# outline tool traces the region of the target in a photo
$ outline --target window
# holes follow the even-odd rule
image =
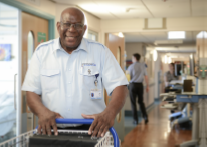
[[[28,66],[29,64],[31,59],[34,51],[34,36],[31,30],[28,34]]]
[[[95,40],[93,41],[98,41],[98,33],[90,30],[88,30],[88,39]]]

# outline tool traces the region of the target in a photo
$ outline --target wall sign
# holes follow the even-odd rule
[[[38,32],[38,44],[39,44],[46,41],[46,33]]]

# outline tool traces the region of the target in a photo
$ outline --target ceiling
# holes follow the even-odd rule
[[[165,18],[174,17],[190,17],[207,16],[207,11],[204,10],[207,9],[207,1],[205,0],[49,0],[57,3],[62,4],[66,4],[70,5],[77,6],[94,15],[101,19],[116,19],[137,18],[160,18],[167,17]]]
[[[124,33],[126,43],[127,42],[136,42],[151,43],[151,44],[158,40],[168,40],[168,32],[163,32],[159,31],[161,32],[141,32],[137,33],[139,32],[133,33]],[[198,31],[186,31],[186,39],[183,39],[183,43],[185,44],[190,43],[195,43],[196,39],[196,35],[200,32]]]

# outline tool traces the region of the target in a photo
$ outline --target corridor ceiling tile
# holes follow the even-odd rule
[[[205,0],[192,0],[192,5],[191,3],[192,7],[192,16],[207,16],[207,1]]]
[[[161,0],[146,0],[142,1],[144,2],[146,6],[151,12],[154,16],[155,17],[190,17],[190,1],[188,0],[169,0],[165,2]]]

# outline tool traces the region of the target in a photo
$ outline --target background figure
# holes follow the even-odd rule
[[[170,88],[170,84],[169,83],[173,80],[179,80],[179,77],[175,76],[174,63],[170,63],[169,66],[169,71],[166,72],[164,77],[165,85],[165,92],[169,92],[168,88],[169,89]]]
[[[146,110],[145,105],[143,101],[143,91],[144,93],[143,82],[143,81],[145,77],[146,85],[146,89],[147,93],[149,89],[148,83],[148,80],[146,68],[145,63],[141,63],[139,62],[141,55],[136,53],[137,54],[133,54],[132,59],[133,64],[129,66],[128,70],[131,78],[130,83],[129,89],[130,93],[131,107],[132,107],[133,117],[134,121],[133,122],[134,124],[138,124],[138,118],[136,104],[136,99],[138,95],[138,101],[142,114],[142,115],[145,120],[145,124],[149,123],[148,122],[148,116]]]

